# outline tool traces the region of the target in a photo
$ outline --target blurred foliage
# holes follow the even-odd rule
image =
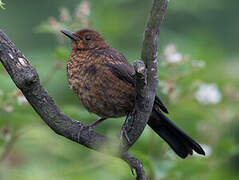
[[[239,21],[236,21],[239,1],[233,0],[229,3],[223,0],[199,1],[192,1],[184,0],[176,1],[170,0],[160,37],[159,89],[158,93],[167,106],[170,112],[169,117],[180,127],[202,144],[207,153],[206,157],[193,156],[183,160],[177,157],[167,145],[147,127],[143,134],[131,150],[131,153],[143,161],[149,180],[170,179],[217,179],[238,179],[239,142],[238,131],[238,120],[239,86],[238,37]],[[79,103],[72,91],[68,89],[65,71],[65,65],[71,49],[69,40],[58,32],[62,29],[75,31],[84,27],[91,27],[101,32],[110,45],[120,51],[132,62],[140,57],[140,51],[145,21],[152,1],[124,0],[113,1],[109,0],[101,1],[94,0],[86,1],[70,0],[35,1],[25,0],[23,4],[21,1],[11,0],[6,3],[5,10],[0,11],[0,23],[1,27],[24,53],[37,70],[44,86],[55,100],[63,112],[73,118],[88,124],[99,118],[87,112]],[[102,179],[133,179],[129,169],[125,163],[120,160],[95,152],[54,134],[42,121],[19,92],[1,65],[0,67],[0,180],[55,179],[59,180]],[[110,119],[97,127],[96,131],[108,136],[113,136],[118,133],[124,118],[116,119]]]
[[[4,7],[5,3],[2,2],[2,0],[0,0],[0,8],[5,9]]]

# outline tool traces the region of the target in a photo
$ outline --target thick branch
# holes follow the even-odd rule
[[[144,169],[144,168],[141,162],[133,156],[127,152],[125,153],[120,157],[129,164],[130,164],[131,168],[131,169],[135,169],[137,175],[136,180],[146,180],[146,175]]]
[[[34,109],[50,128],[56,133],[94,150],[116,156],[122,159],[130,165],[130,167],[136,170],[138,180],[145,180],[146,178],[145,172],[142,163],[126,151],[136,142],[136,141],[143,131],[147,123],[149,117],[151,113],[157,89],[158,80],[157,67],[158,66],[157,59],[158,40],[160,28],[165,12],[167,4],[167,0],[154,0],[153,6],[150,13],[145,30],[141,57],[145,64],[146,68],[143,63],[139,61],[135,63],[134,67],[136,71],[136,102],[135,109],[131,117],[124,125],[126,131],[130,141],[124,141],[124,147],[117,138],[108,138],[93,131],[90,132],[82,123],[73,120],[61,112],[52,99],[41,85],[39,77],[35,69],[31,66],[27,60],[5,34],[0,29],[0,60],[16,85],[22,92]]]
[[[137,175],[137,179],[144,179],[141,178],[144,171],[142,163],[130,154],[127,152],[123,154],[116,152],[120,144],[118,139],[110,139],[97,133],[93,131],[89,132],[87,128],[81,123],[73,120],[67,116],[63,114],[55,104],[52,98],[50,97],[42,86],[38,75],[35,69],[31,66],[27,60],[22,54],[16,47],[13,42],[11,42],[5,33],[0,29],[0,60],[7,71],[16,85],[22,92],[27,99],[30,104],[43,120],[54,132],[80,144],[92,149],[118,157],[122,159],[127,162],[130,166],[136,170]]]
[[[168,0],[154,0],[146,25],[144,35],[141,57],[146,67],[146,69],[141,61],[136,61],[134,66],[136,73],[136,104],[133,112],[131,118],[126,121],[123,126],[126,130],[127,134],[129,140],[124,141],[125,146],[125,150],[127,150],[135,143],[142,133],[147,123],[151,113],[154,101],[158,86],[158,56],[157,58],[158,52],[158,44],[159,34],[163,19],[166,11]]]

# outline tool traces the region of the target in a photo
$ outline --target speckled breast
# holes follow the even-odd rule
[[[82,104],[89,112],[97,114],[98,116],[107,118],[112,117],[120,117],[125,116],[133,110],[134,104],[135,99],[134,90],[130,85],[119,79],[111,72],[107,66],[104,66],[104,62],[94,61],[95,60],[89,57],[93,56],[86,52],[81,52],[83,53],[72,54],[67,64],[67,74],[70,86],[74,91],[78,97]]]

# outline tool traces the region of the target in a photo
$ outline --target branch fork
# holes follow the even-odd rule
[[[0,60],[13,81],[23,94],[34,109],[46,124],[56,133],[80,144],[94,150],[120,158],[130,165],[129,166],[135,170],[137,175],[136,180],[146,180],[146,175],[142,163],[136,158],[128,152],[129,148],[135,143],[142,133],[146,125],[152,110],[153,105],[158,84],[158,78],[157,71],[158,65],[157,60],[158,38],[161,25],[167,5],[168,0],[154,0],[153,6],[150,13],[145,29],[144,38],[141,57],[142,61],[135,61],[134,66],[136,73],[136,105],[131,117],[124,124],[129,141],[123,139],[123,143],[119,143],[120,141],[115,138],[109,138],[96,133],[93,129],[90,134],[84,130],[86,126],[79,122],[74,120],[62,113],[56,105],[54,101],[48,94],[41,84],[40,79],[37,72],[15,45],[0,28]],[[118,152],[111,152],[112,146],[116,148]]]

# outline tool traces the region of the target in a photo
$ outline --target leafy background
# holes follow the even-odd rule
[[[160,37],[159,93],[170,111],[169,117],[203,146],[208,154],[204,157],[195,155],[184,160],[178,158],[164,142],[147,127],[142,136],[130,151],[143,162],[147,171],[148,179],[156,180],[179,179],[231,179],[238,179],[239,146],[238,123],[239,82],[238,41],[239,22],[236,18],[238,11],[239,1],[233,0],[229,2],[221,0],[202,1],[170,0]],[[3,1],[5,9],[0,9],[0,27],[14,41],[38,72],[45,87],[64,113],[75,119],[88,124],[99,117],[90,114],[81,106],[73,93],[68,87],[65,70],[67,58],[70,53],[70,41],[58,33],[60,29],[76,30],[88,26],[102,33],[106,40],[115,48],[124,54],[131,63],[140,57],[144,26],[152,1],[124,0],[113,1],[109,0],[100,1],[94,0],[88,1],[70,0],[33,1],[29,0],[21,1],[15,0]],[[101,179],[133,179],[128,166],[120,160],[95,152],[57,135],[47,127],[27,103],[15,86],[0,64],[0,180],[56,179],[60,180]],[[97,131],[109,136],[117,135],[124,118],[119,119],[110,119],[97,127]]]

